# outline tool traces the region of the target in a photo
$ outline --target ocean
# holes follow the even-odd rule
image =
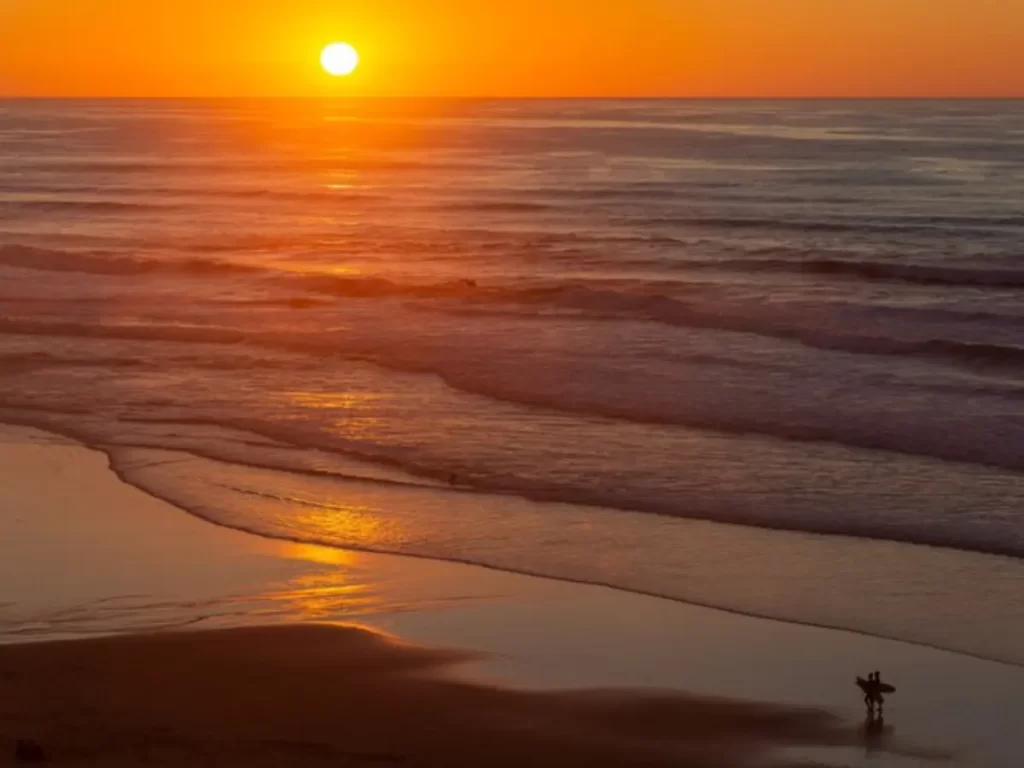
[[[0,421],[40,425],[104,450],[121,478],[214,523],[272,537],[465,562],[623,588],[747,613],[904,639],[1015,663],[1024,656],[1024,101],[46,101],[0,101]]]

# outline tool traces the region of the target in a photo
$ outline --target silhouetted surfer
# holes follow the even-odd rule
[[[884,693],[895,693],[895,688],[891,685],[883,682],[879,671],[875,671],[865,679],[858,677],[856,683],[863,692],[865,705],[869,719],[873,718],[877,715],[880,719],[883,715],[884,701]]]

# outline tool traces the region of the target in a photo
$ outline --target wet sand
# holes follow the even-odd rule
[[[337,627],[282,626],[9,646],[0,650],[0,677],[4,682],[0,723],[0,742],[27,738],[40,745],[55,765],[366,765],[511,766],[746,765],[775,745],[856,743],[859,735],[827,712],[670,694],[610,692],[517,692],[450,678],[436,673],[465,655],[408,646],[364,630]]]

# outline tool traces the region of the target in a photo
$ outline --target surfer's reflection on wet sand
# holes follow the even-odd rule
[[[894,730],[891,726],[886,726],[884,717],[880,716],[869,715],[865,721],[864,728],[864,739],[865,755],[870,756],[877,752],[883,751],[887,743],[892,737]]]

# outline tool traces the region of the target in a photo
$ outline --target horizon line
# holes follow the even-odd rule
[[[576,95],[543,96],[433,95],[340,95],[318,94],[294,95],[21,95],[0,93],[0,101],[191,101],[286,100],[292,101],[335,100],[368,101],[376,100],[407,101],[1024,101],[1024,94],[991,96],[954,94],[946,95],[775,95],[657,95],[604,95],[600,96]]]

